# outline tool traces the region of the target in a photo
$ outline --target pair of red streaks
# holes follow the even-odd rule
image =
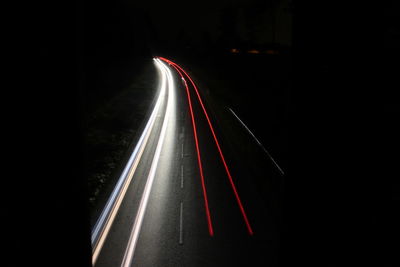
[[[221,148],[217,138],[215,132],[197,88],[195,84],[189,75],[177,64],[163,57],[158,57],[162,60],[168,63],[175,68],[183,79],[182,71],[190,81],[194,88],[198,99],[208,123],[209,127],[211,131],[216,145],[227,174],[230,183],[239,207],[246,225],[249,234],[253,236],[253,231],[250,224],[245,211],[237,190],[226,162]],[[208,223],[209,231],[210,235],[213,236],[213,231],[210,213],[209,211],[208,204],[207,195],[204,181],[204,177],[202,167],[200,153],[197,136],[196,127],[191,101],[189,89],[187,84],[184,79],[188,99],[190,112],[192,120],[192,124],[194,129],[194,133],[199,166],[204,198],[205,200],[206,211]]]
[[[198,140],[196,126],[191,100],[189,89],[187,84],[185,80],[185,86],[187,94],[192,123],[194,131],[194,136],[197,154],[197,156],[200,172],[201,181],[203,192],[205,204],[206,213],[208,225],[209,233],[212,237],[214,233],[213,230],[210,212],[209,210],[208,201],[204,178],[202,165],[201,161],[201,157]],[[171,64],[177,71],[183,79],[183,76],[181,72],[180,72],[178,68]]]

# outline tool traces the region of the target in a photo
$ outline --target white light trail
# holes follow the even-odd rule
[[[270,154],[265,148],[262,144],[255,136],[250,130],[244,123],[235,113],[232,109],[229,108],[229,109],[231,112],[239,121],[251,135],[263,150],[269,157],[271,160],[275,165],[278,169],[282,176],[283,174],[284,176],[284,172],[283,171]]]
[[[137,242],[140,232],[150,193],[152,187],[156,172],[161,152],[162,147],[165,139],[168,123],[171,116],[173,112],[174,103],[175,99],[175,86],[173,80],[172,75],[168,67],[164,63],[159,60],[156,60],[158,68],[164,73],[167,78],[168,82],[168,100],[165,115],[153,160],[151,165],[150,170],[141,200],[128,243],[121,266],[122,267],[130,267],[133,260],[133,257]]]
[[[164,71],[160,71],[161,77],[161,89],[156,103],[153,110],[140,138],[121,175],[104,208],[92,231],[91,239],[92,247],[92,264],[95,265],[96,261],[114,220],[123,199],[137,167],[147,143],[149,137],[154,125],[155,119],[165,95],[166,89],[166,75]],[[156,62],[157,66],[161,63]]]

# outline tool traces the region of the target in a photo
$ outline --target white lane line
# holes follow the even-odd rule
[[[167,106],[163,123],[161,131],[155,152],[148,177],[145,186],[144,190],[136,216],[129,240],[127,246],[121,266],[124,267],[130,267],[132,262],[134,253],[142,224],[144,216],[147,206],[151,189],[153,184],[160,156],[162,147],[165,139],[167,127],[172,111],[175,87],[173,82],[172,75],[167,67],[161,61],[157,60],[159,64],[158,67],[164,71],[167,75],[168,81],[168,99]]]
[[[250,130],[244,123],[235,113],[232,109],[229,108],[229,109],[231,112],[239,121],[251,135],[263,150],[269,157],[278,169],[280,171],[281,175],[284,175],[284,172],[277,163],[266,149],[261,143]]]
[[[181,189],[183,189],[183,165],[181,165]]]
[[[145,148],[151,132],[153,128],[155,120],[157,114],[166,89],[166,75],[161,71],[161,80],[162,78],[161,89],[156,104],[139,140],[123,171],[105,206],[92,231],[91,237],[92,249],[92,264],[95,265],[96,261],[114,220],[129,185]]]
[[[181,202],[180,205],[180,220],[179,237],[179,244],[182,245],[183,243],[183,202]]]
[[[184,154],[184,147],[183,142],[181,148],[182,148],[181,151],[181,158],[183,158]]]

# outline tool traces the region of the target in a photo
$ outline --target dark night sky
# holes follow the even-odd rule
[[[107,91],[106,87],[115,88],[116,81],[124,80],[126,77],[116,77],[108,79],[104,74],[110,68],[116,69],[122,66],[141,69],[140,63],[154,55],[167,54],[179,54],[185,52],[191,55],[217,53],[238,46],[246,46],[250,47],[275,43],[286,46],[291,45],[292,33],[292,0],[257,0],[213,1],[209,0],[189,3],[183,0],[167,1],[142,1],[124,0],[101,2],[89,0],[84,2],[84,8],[82,16],[84,26],[82,36],[88,85],[87,91],[95,91],[96,95],[100,90]],[[107,80],[113,81],[107,86]]]

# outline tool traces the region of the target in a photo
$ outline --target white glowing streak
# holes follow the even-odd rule
[[[139,140],[122,173],[103,210],[92,231],[91,241],[92,243],[92,264],[95,265],[96,261],[114,220],[123,199],[137,167],[147,143],[149,137],[154,125],[155,119],[166,91],[166,76],[165,72],[161,71],[161,89],[155,106]]]
[[[145,187],[144,192],[142,196],[137,214],[135,220],[124,256],[121,267],[130,267],[133,257],[140,231],[146,209],[150,193],[155,176],[156,171],[161,151],[165,138],[168,122],[172,112],[174,97],[175,88],[171,72],[165,64],[160,61],[155,61],[159,63],[158,67],[166,74],[168,81],[168,99],[166,111],[161,131],[158,142]]]
[[[271,160],[275,165],[278,169],[282,176],[283,174],[284,176],[284,172],[277,163],[266,149],[262,144],[250,130],[244,123],[236,114],[233,110],[229,108],[229,109],[232,113],[239,121],[255,140],[258,144],[269,157]]]

